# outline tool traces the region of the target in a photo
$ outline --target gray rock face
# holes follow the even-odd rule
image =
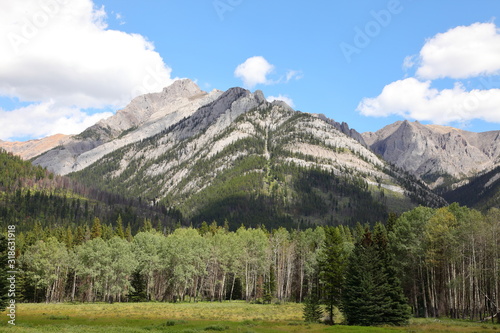
[[[483,171],[491,169],[500,164],[500,131],[495,131],[479,133],[475,133],[449,127],[434,125],[423,125],[418,122],[399,121],[384,128],[374,133],[370,132],[363,133],[363,138],[375,153],[380,155],[386,160],[422,178],[433,186],[438,186],[444,180],[438,176],[448,175],[460,180],[477,174]]]
[[[354,139],[366,147],[368,147],[368,146],[364,139],[362,135],[354,129],[349,128],[348,124],[344,122],[340,123],[335,121],[334,120],[327,117],[323,114],[314,114],[320,119],[321,119],[330,124],[336,129],[341,132]]]
[[[204,92],[192,81],[185,79],[176,81],[159,93],[148,94],[137,97],[124,109],[118,111],[115,115],[92,126],[79,135],[73,137],[63,145],[47,152],[34,160],[34,164],[43,166],[56,173],[63,175],[80,170],[95,162],[107,154],[112,152],[119,148],[152,136],[164,130],[182,119],[190,116],[202,106],[211,103],[223,93],[216,90],[209,93]]]

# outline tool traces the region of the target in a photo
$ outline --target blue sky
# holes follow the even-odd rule
[[[337,121],[344,121],[360,132],[375,131],[392,122],[405,119],[450,125],[472,131],[500,130],[500,35],[496,15],[500,15],[500,1],[424,0],[357,1],[182,0],[159,1],[77,0],[81,7],[75,8],[64,0],[45,0],[54,4],[45,8],[31,0],[21,0],[18,6],[30,6],[32,15],[22,11],[20,22],[32,22],[38,31],[27,36],[22,24],[2,25],[10,44],[26,63],[13,62],[3,70],[0,59],[0,128],[8,128],[0,139],[29,139],[64,131],[77,131],[114,112],[134,96],[129,91],[162,90],[158,87],[141,83],[148,74],[134,74],[133,67],[148,68],[166,79],[156,79],[166,85],[176,78],[193,78],[203,90],[226,89],[236,86],[262,90],[266,96],[284,97],[292,101],[295,109],[313,113],[323,113]],[[6,71],[17,66],[46,74],[26,74],[25,80]],[[235,75],[236,68],[254,56],[261,61],[249,67],[240,76]],[[82,49],[77,54],[67,50],[75,40],[81,41]],[[41,125],[33,126],[33,121],[18,121],[25,113]],[[262,70],[260,77],[249,82],[248,75]],[[61,61],[45,63],[46,58],[61,56]],[[124,41],[115,46],[112,31]],[[3,12],[15,17],[13,8],[2,8]],[[58,50],[55,54],[39,52],[50,48]],[[77,19],[63,21],[68,12]],[[122,58],[122,67],[115,63],[113,57]],[[73,63],[67,59],[73,55],[79,60]],[[59,36],[61,30],[68,30],[67,34]],[[49,23],[42,21],[45,12]],[[68,23],[68,29],[60,28]]]

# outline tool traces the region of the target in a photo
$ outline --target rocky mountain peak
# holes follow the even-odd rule
[[[388,161],[424,179],[432,186],[439,186],[445,183],[450,177],[458,181],[495,167],[500,156],[500,131],[476,133],[445,126],[433,125],[424,125],[418,122],[410,122],[406,120],[391,124],[374,133],[370,132],[363,133],[363,137],[372,150]]]
[[[196,83],[189,79],[180,79],[175,81],[169,86],[165,87],[162,92],[163,95],[177,97],[175,98],[182,97],[186,97],[188,98],[200,94],[205,93],[199,87]]]

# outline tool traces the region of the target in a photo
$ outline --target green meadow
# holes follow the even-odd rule
[[[250,304],[245,302],[230,302],[216,303],[202,302],[198,303],[110,303],[18,304],[16,326],[7,324],[7,316],[3,312],[0,332],[53,332],[64,333],[107,332],[112,333],[153,332],[244,332],[248,333],[257,332],[415,332],[489,332],[500,331],[500,325],[488,323],[478,323],[466,321],[426,319],[413,319],[408,326],[398,327],[362,327],[338,325],[330,326],[319,324],[308,324],[302,321],[302,305],[294,303],[269,305]]]

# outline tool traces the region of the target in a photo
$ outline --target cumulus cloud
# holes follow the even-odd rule
[[[418,56],[409,56],[404,59],[403,68],[405,72],[411,68],[416,68],[416,77],[410,77],[386,85],[378,96],[374,98],[364,98],[357,107],[357,111],[366,116],[382,116],[397,115],[422,121],[429,121],[439,124],[445,124],[453,122],[467,122],[474,119],[481,119],[488,122],[500,123],[500,87],[497,76],[500,72],[500,30],[492,23],[476,23],[469,26],[460,26],[438,34],[426,41]],[[457,80],[452,88],[439,90],[431,87],[434,79],[450,78]],[[477,78],[482,88],[469,90],[458,80],[468,78]]]
[[[289,105],[291,108],[295,107],[293,100],[289,97],[284,95],[279,94],[278,96],[271,96],[267,97],[267,101],[270,102],[274,102],[272,101],[278,100],[282,101]]]
[[[469,26],[459,26],[449,30],[444,33],[440,33],[427,40],[420,52],[420,65],[416,73],[419,78],[426,79],[450,78],[459,79],[474,77],[482,75],[496,75],[500,74],[500,29],[493,23],[476,23]]]
[[[409,78],[397,81],[385,86],[380,95],[374,98],[365,98],[359,103],[357,110],[362,114],[368,116],[382,116],[397,115],[422,121],[431,121],[438,124],[445,124],[451,122],[464,122],[474,119],[480,119],[490,122],[500,122],[500,114],[499,110],[500,100],[500,89],[478,90],[467,91],[459,82],[451,89],[439,90],[431,87],[431,81],[422,82],[414,78]]]
[[[254,87],[258,84],[270,84],[273,82],[268,79],[268,75],[273,72],[274,66],[267,61],[264,57],[260,56],[255,56],[250,58],[249,58],[243,63],[237,66],[235,70],[234,75],[242,80],[245,87],[250,88],[250,89]]]
[[[54,101],[31,104],[31,105],[11,111],[7,111],[0,109],[0,139],[5,140],[14,137],[29,137],[38,138],[63,132],[68,133],[78,133],[102,119],[113,115],[109,112],[99,113],[90,115],[74,107],[65,107],[56,105]]]
[[[45,107],[47,118],[39,118],[41,128],[45,128],[45,132],[37,131],[42,136],[53,132],[78,133],[91,121],[109,116],[109,112],[103,112],[99,115],[87,115],[83,110],[89,108],[105,109],[122,107],[137,95],[160,90],[173,82],[170,69],[154,49],[154,45],[141,35],[107,29],[106,19],[107,15],[104,8],[96,8],[91,0],[20,0],[15,2],[5,1],[0,4],[0,31],[5,32],[4,37],[0,39],[0,96],[13,97],[25,102],[34,102],[31,107],[2,112],[2,128],[10,127],[14,128],[19,121],[11,115],[29,119]],[[13,131],[10,137],[21,135]],[[4,140],[6,135],[2,133]]]

